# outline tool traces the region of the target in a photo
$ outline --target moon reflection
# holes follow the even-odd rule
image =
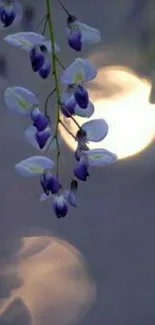
[[[1,301],[0,312],[0,317],[6,325],[12,319],[13,322],[14,315],[21,313],[22,302],[32,319],[32,325],[40,325],[42,324],[49,325],[53,324],[58,325],[67,325],[76,322],[87,312],[95,298],[96,288],[95,290],[95,285],[88,272],[85,261],[81,253],[77,251],[74,247],[65,241],[55,237],[42,236],[36,237],[23,238],[23,246],[16,258],[18,261],[17,265],[13,264],[9,266],[9,268],[3,271],[5,275],[9,275],[16,270],[18,277],[24,280],[20,287],[12,291],[10,298]]]

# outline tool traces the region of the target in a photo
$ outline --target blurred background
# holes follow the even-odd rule
[[[155,325],[155,319],[155,194],[155,105],[155,22],[154,18],[155,6],[154,0],[77,0],[64,0],[65,6],[82,21],[100,30],[102,35],[102,43],[84,48],[80,56],[91,59],[99,69],[98,77],[90,86],[90,94],[96,105],[97,115],[106,119],[110,128],[109,138],[103,143],[104,147],[118,154],[118,161],[113,165],[100,169],[91,169],[91,176],[86,184],[79,184],[79,209],[71,209],[66,218],[58,220],[53,213],[50,200],[40,204],[40,190],[37,179],[24,179],[13,170],[16,163],[38,153],[24,138],[24,131],[29,124],[29,121],[13,114],[4,105],[3,94],[6,87],[19,85],[37,93],[44,82],[33,73],[26,53],[5,43],[2,38],[8,34],[15,33],[22,30],[35,31],[38,23],[44,15],[44,0],[21,0],[24,10],[24,18],[21,24],[1,31],[0,68],[0,176],[0,325],[13,324],[47,324],[63,325],[77,322],[82,325],[104,324],[109,325]],[[64,32],[66,17],[57,1],[52,1],[56,40],[61,49],[60,57],[66,67],[79,55],[68,47]],[[68,170],[72,169],[74,165],[71,140],[65,139],[62,145],[63,156]],[[48,82],[40,96],[40,105],[44,105],[45,100],[52,87]],[[62,168],[62,177],[65,183],[68,177]],[[52,269],[58,265],[60,277],[57,277],[57,269]],[[72,291],[69,287],[71,278],[73,282]],[[39,281],[33,286],[36,277]],[[58,238],[64,239],[59,244]],[[52,100],[50,106],[52,115]],[[35,236],[35,242],[30,242]],[[44,251],[49,252],[45,257]]]

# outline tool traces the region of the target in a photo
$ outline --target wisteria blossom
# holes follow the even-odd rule
[[[89,97],[87,89],[85,88],[83,84],[95,78],[97,74],[97,70],[96,68],[89,60],[85,59],[77,58],[71,65],[64,70],[60,78],[61,83],[64,85],[69,86],[70,89],[67,88],[67,94],[70,90],[70,93],[74,95],[75,102],[80,108],[85,109],[88,107],[89,103]]]
[[[18,1],[14,0],[1,0],[0,3],[0,28],[4,28],[9,27],[9,26],[18,24],[21,20],[23,15],[23,12],[21,4]]]
[[[61,98],[62,105],[61,106],[61,111],[62,113],[65,117],[70,118],[71,115],[75,115],[83,117],[87,117],[87,118],[91,117],[94,112],[94,108],[95,110],[93,103],[90,101],[89,100],[86,108],[84,109],[79,106],[75,98],[74,93],[74,87],[70,86],[63,91]]]
[[[70,46],[72,48],[77,51],[81,51],[84,44],[94,44],[100,42],[101,38],[101,36],[100,31],[87,25],[87,24],[80,22],[76,17],[72,15],[68,15],[67,20],[67,26],[66,31],[68,39],[68,43]]]
[[[51,206],[55,214],[58,219],[66,217],[70,209],[79,208],[79,182],[86,183],[93,171],[93,167],[104,167],[115,162],[117,158],[116,154],[100,148],[100,142],[107,136],[109,129],[107,122],[103,119],[93,119],[93,115],[95,111],[95,107],[94,103],[90,101],[87,83],[95,78],[97,74],[97,67],[88,59],[79,57],[74,59],[67,68],[64,66],[59,57],[60,48],[55,41],[55,36],[51,12],[51,0],[45,0],[46,7],[45,16],[41,22],[43,25],[42,34],[35,31],[25,31],[5,36],[4,39],[7,43],[27,52],[31,68],[33,72],[44,80],[49,77],[48,82],[51,82],[51,91],[45,98],[44,105],[39,102],[40,91],[36,94],[30,89],[25,88],[20,85],[10,86],[4,92],[4,100],[7,108],[16,114],[20,115],[28,120],[29,124],[23,132],[23,136],[32,146],[37,153],[23,160],[15,163],[15,171],[25,178],[36,177],[40,191],[40,202],[45,202],[47,199],[51,201]],[[67,23],[66,29],[68,42],[69,46],[76,51],[81,52],[83,45],[99,43],[101,39],[100,31],[82,22],[75,16],[70,14],[61,1],[58,1],[61,6],[67,15],[66,19]],[[68,135],[73,137],[76,142],[76,149],[73,154],[74,162],[72,170],[67,169],[68,179],[68,184],[64,185],[60,174],[60,169],[65,163],[61,148],[62,139],[59,133],[59,128],[60,124],[68,133]],[[8,27],[13,25],[21,20],[23,10],[20,1],[12,0],[0,0],[0,27]],[[63,122],[62,115],[76,124],[77,132],[75,136],[71,131]],[[80,126],[76,119],[76,115],[85,118],[92,118]],[[89,142],[93,142],[98,143],[98,148],[94,149],[89,149]],[[48,39],[44,36],[46,29],[48,29]],[[51,112],[55,112],[55,118],[51,117]],[[43,85],[41,92],[43,93],[45,87]],[[58,66],[63,70],[59,71]],[[52,96],[54,100],[50,102]]]
[[[20,32],[15,34],[9,35],[4,38],[4,40],[10,44],[18,47],[29,52],[29,56],[31,65],[33,71],[38,73],[43,79],[46,79],[49,75],[51,71],[51,64],[49,59],[48,56],[52,51],[51,42],[47,40],[44,36],[36,33],[30,32]],[[59,46],[56,44],[54,44],[55,50],[57,52],[59,52]]]

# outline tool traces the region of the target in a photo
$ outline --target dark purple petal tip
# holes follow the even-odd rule
[[[80,52],[82,48],[81,35],[81,34],[80,30],[74,30],[76,31],[71,31],[71,32],[68,38],[68,43],[70,47],[78,52]]]
[[[76,177],[77,178],[82,181],[86,181],[88,176],[89,176],[88,170],[88,166],[87,166],[86,162],[80,161],[79,162],[75,168],[74,169],[74,174]]]
[[[39,70],[43,65],[45,60],[44,53],[41,51],[39,47],[35,46],[30,50],[29,56],[30,56],[31,65],[34,72],[40,71]]]
[[[68,209],[68,204],[66,199],[62,193],[61,195],[55,196],[53,200],[53,208],[55,213],[58,219],[59,218],[63,218],[67,215]]]
[[[39,146],[40,149],[43,149],[47,141],[51,135],[52,134],[48,131],[44,131],[40,132],[37,131],[35,135],[35,137]]]
[[[75,105],[76,107],[76,102],[74,96],[72,96],[63,103],[62,102],[61,110],[62,114],[66,117],[68,118],[72,116],[74,113]]]
[[[89,98],[88,93],[86,89],[80,85],[79,84],[76,88],[74,93],[75,99],[79,106],[84,109],[87,108],[89,102]]]
[[[49,61],[47,59],[39,70],[39,74],[41,78],[45,79],[49,76],[51,69],[51,65]]]
[[[6,27],[10,26],[13,22],[16,16],[16,14],[13,9],[11,10],[3,6],[0,9],[0,18],[1,22],[5,25],[3,26]]]
[[[51,192],[53,194],[59,193],[57,192],[60,190],[61,186],[57,178],[51,175],[51,173],[46,173],[48,174],[43,174],[41,177],[40,183],[46,195],[50,193]]]
[[[32,110],[31,114],[31,118],[33,122],[33,126],[35,126],[37,128],[38,132],[44,131],[47,126],[48,126],[49,122],[48,118],[37,108],[33,110]]]

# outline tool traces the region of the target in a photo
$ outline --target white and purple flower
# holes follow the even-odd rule
[[[78,106],[79,107],[83,109],[83,110],[88,108],[89,105],[90,107],[89,96],[87,91],[84,87],[83,84],[86,82],[91,80],[95,78],[97,74],[97,70],[96,68],[89,60],[85,59],[78,58],[74,60],[74,61],[70,66],[65,69],[60,77],[60,80],[63,85],[67,86],[66,93],[66,97],[69,95],[74,97],[75,101]],[[65,91],[64,94],[65,96]]]
[[[51,66],[50,62],[48,58],[48,54],[52,52],[51,42],[47,40],[44,36],[36,33],[30,32],[20,32],[15,34],[9,35],[4,38],[5,41],[12,45],[16,46],[29,52],[29,55],[32,68],[33,71],[38,73],[43,79],[47,78],[49,75],[51,70]],[[59,48],[57,44],[55,44],[55,52],[60,52]]]
[[[100,34],[99,30],[96,29],[89,26],[88,25],[81,22],[74,16],[73,15],[69,15],[67,19],[67,26],[66,31],[68,39],[68,43],[71,48],[79,52],[80,51],[81,51],[84,44],[94,44],[100,42],[101,38],[101,34]]]
[[[20,22],[22,18],[23,14],[22,6],[21,5],[18,1],[14,0],[0,0],[0,27],[3,28],[10,27],[8,26],[14,25]]]
[[[68,211],[68,204],[67,200],[65,196],[65,193],[60,191],[60,193],[59,193],[55,196],[54,196],[52,204],[53,208],[54,211],[58,219],[63,218],[67,215]]]

